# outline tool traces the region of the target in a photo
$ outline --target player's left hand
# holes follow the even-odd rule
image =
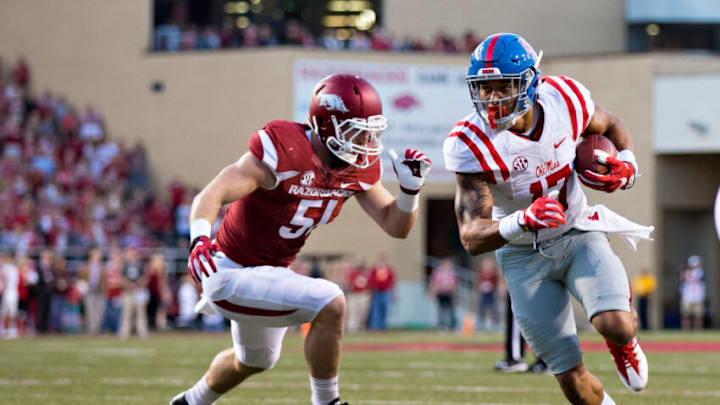
[[[388,152],[390,156],[393,168],[398,178],[402,192],[412,195],[417,194],[423,186],[425,179],[430,171],[432,163],[428,157],[419,151],[412,149],[406,149],[402,157],[398,156],[394,150],[390,149]]]
[[[629,189],[633,186],[636,175],[635,167],[631,163],[606,154],[595,154],[599,162],[608,166],[610,170],[610,173],[603,175],[587,170],[578,176],[581,182],[587,186],[594,189],[611,193],[615,191],[619,188],[625,190]]]

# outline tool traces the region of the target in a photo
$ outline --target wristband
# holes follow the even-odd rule
[[[190,242],[194,241],[197,237],[203,236],[210,237],[212,227],[208,220],[203,218],[199,218],[192,221],[190,227]]]
[[[632,165],[635,171],[635,172],[636,177],[639,173],[638,166],[636,160],[636,158],[632,150],[627,149],[623,149],[625,150],[620,151],[617,156],[617,159],[628,163]]]
[[[525,232],[522,228],[518,220],[518,216],[524,214],[519,210],[503,218],[499,222],[499,233],[505,240],[510,241],[516,238],[521,235]]]
[[[408,194],[402,191],[400,191],[396,198],[396,205],[400,210],[408,213],[412,213],[418,209],[419,194]]]

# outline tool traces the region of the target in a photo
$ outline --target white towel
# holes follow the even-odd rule
[[[586,231],[601,231],[611,233],[619,233],[622,238],[626,241],[633,251],[637,251],[637,241],[642,240],[654,241],[649,235],[654,231],[654,226],[644,226],[633,222],[614,212],[602,204],[596,204],[598,205],[588,206],[579,218],[575,221],[574,228]]]

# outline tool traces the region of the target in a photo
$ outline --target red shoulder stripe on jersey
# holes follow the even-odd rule
[[[498,40],[500,36],[500,34],[496,34],[491,40],[487,47],[486,52],[485,61],[486,59],[485,67],[488,68],[492,67],[492,63],[486,61],[490,61],[494,59],[493,58],[494,49]]]
[[[584,131],[588,123],[589,114],[587,108],[585,99],[583,95],[573,80],[564,76],[559,77],[568,85],[575,94],[581,105],[583,116],[583,120],[582,125],[579,129],[581,134]]]
[[[553,79],[549,77],[546,77],[546,82],[550,84],[559,91],[562,96],[568,107],[569,113],[571,120],[572,129],[573,133],[573,140],[576,141],[579,134],[577,126],[577,120],[575,107],[573,103],[567,94],[557,82]]]
[[[502,159],[499,154],[494,147],[492,143],[486,134],[478,127],[470,122],[466,121],[462,125],[473,131],[482,141],[490,152],[497,165],[500,169],[503,180],[507,180],[509,177],[509,170]]]
[[[483,169],[484,172],[488,175],[488,179],[492,185],[496,183],[493,171],[488,165],[482,153],[477,146],[470,140],[466,134],[460,131],[450,133],[449,137],[457,137],[463,141],[473,153]]]
[[[260,316],[282,316],[291,314],[297,311],[297,309],[285,310],[274,310],[250,307],[243,306],[235,304],[225,300],[213,301],[219,307],[228,311],[247,315]]]

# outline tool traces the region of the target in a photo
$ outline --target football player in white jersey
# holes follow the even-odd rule
[[[605,339],[614,358],[621,381],[631,390],[638,391],[645,387],[648,377],[647,360],[636,339],[637,317],[631,306],[631,292],[623,265],[610,248],[606,232],[624,232],[627,238],[647,239],[652,228],[634,224],[600,205],[589,207],[573,168],[576,146],[584,134],[598,133],[607,136],[620,151],[617,158],[606,156],[600,158],[611,170],[605,175],[585,171],[581,180],[590,187],[610,192],[629,189],[633,185],[637,169],[631,137],[620,119],[592,101],[589,91],[577,81],[563,76],[540,77],[540,57],[524,39],[514,34],[500,33],[487,37],[472,54],[467,79],[475,111],[456,124],[443,146],[447,169],[456,173],[457,185],[455,208],[463,247],[472,255],[495,250],[498,261],[506,279],[514,311],[522,332],[535,353],[549,365],[568,400],[573,404],[600,405],[615,404],[596,377],[589,373],[583,365],[570,298],[571,294],[583,305],[593,325]]]

